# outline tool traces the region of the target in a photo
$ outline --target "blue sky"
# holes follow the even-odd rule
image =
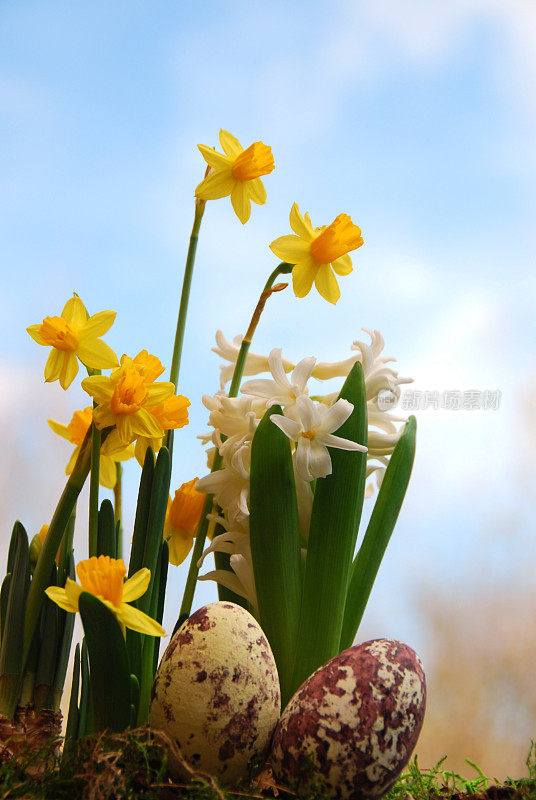
[[[313,294],[299,301],[288,291],[270,302],[253,348],[264,353],[279,345],[292,360],[313,354],[326,361],[344,358],[362,326],[380,329],[403,374],[413,376],[419,389],[500,389],[500,411],[420,411],[418,449],[413,483],[364,624],[371,635],[393,635],[424,647],[413,613],[414,595],[428,586],[454,587],[476,572],[490,570],[490,580],[527,579],[536,551],[526,500],[533,460],[534,316],[536,13],[530,6],[496,0],[426,3],[412,0],[365,2],[198,2],[19,2],[3,6],[0,21],[0,236],[2,256],[0,430],[11,461],[1,468],[4,526],[17,514],[33,532],[49,517],[63,482],[62,467],[70,454],[45,426],[49,415],[65,422],[84,399],[78,387],[64,395],[57,385],[42,385],[45,354],[25,334],[26,326],[58,311],[74,289],[92,313],[107,307],[119,311],[108,340],[117,352],[135,353],[144,346],[169,364],[195,187],[204,171],[196,143],[216,144],[220,126],[231,130],[244,144],[261,139],[272,146],[277,168],[265,181],[269,199],[242,228],[226,199],[208,204],[198,252],[180,390],[192,400],[191,423],[177,438],[174,484],[204,473],[204,455],[196,439],[207,419],[199,398],[218,389],[218,361],[210,351],[218,327],[229,337],[244,331],[261,286],[275,262],[266,244],[288,230],[288,211],[295,200],[321,225],[345,210],[362,227],[366,245],[355,255],[353,275],[341,280],[342,297],[335,309]],[[135,498],[136,469],[127,480],[127,507]],[[170,594],[180,595],[183,572],[172,579]],[[199,599],[214,596],[205,583]]]

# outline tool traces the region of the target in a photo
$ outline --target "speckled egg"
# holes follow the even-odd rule
[[[322,782],[333,798],[369,798],[381,796],[392,786],[408,761],[415,746],[423,723],[426,699],[425,677],[420,659],[412,649],[402,642],[386,639],[376,639],[347,649],[320,668],[300,687],[287,706],[277,726],[272,745],[271,760],[274,773],[279,781],[291,785],[305,783],[314,776]]]
[[[218,776],[225,784],[232,784],[247,774],[248,763],[254,757],[262,757],[267,753],[272,735],[280,714],[280,687],[275,660],[265,635],[254,617],[236,603],[216,602],[198,609],[176,632],[165,651],[153,685],[149,717],[149,726],[164,731],[176,741],[185,759],[191,766]],[[169,772],[177,778],[185,777],[179,765],[171,756],[168,762]]]

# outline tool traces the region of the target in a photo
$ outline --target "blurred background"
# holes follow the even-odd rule
[[[406,403],[418,403],[418,451],[411,485],[360,631],[359,639],[387,636],[404,640],[421,654],[429,681],[429,707],[417,754],[425,767],[448,755],[446,766],[471,776],[466,756],[495,777],[522,776],[531,738],[536,736],[536,541],[532,503],[535,481],[535,229],[536,7],[528,0],[376,0],[372,2],[219,2],[18,0],[0,5],[0,225],[2,290],[0,294],[0,495],[1,551],[3,559],[13,520],[19,517],[31,535],[49,520],[64,482],[71,447],[48,429],[47,417],[65,422],[88,401],[76,381],[67,393],[42,381],[46,351],[33,343],[24,328],[60,311],[75,290],[91,312],[117,309],[117,320],[106,339],[119,355],[147,348],[169,367],[183,268],[193,216],[193,192],[205,169],[196,143],[216,145],[220,126],[231,131],[245,144],[261,139],[273,148],[277,169],[264,180],[269,200],[242,227],[227,199],[208,203],[199,244],[179,390],[191,399],[190,425],[176,434],[173,487],[206,472],[204,452],[196,437],[205,430],[207,414],[199,399],[219,389],[218,358],[210,352],[217,327],[229,338],[244,332],[266,276],[276,264],[267,243],[289,231],[287,214],[296,200],[318,226],[346,211],[362,228],[366,245],[355,254],[353,274],[340,280],[342,297],[334,308],[314,293],[298,301],[289,289],[268,304],[252,349],[264,353],[279,345],[293,361],[309,355],[330,361],[346,358],[362,326],[380,329],[402,375],[414,377]],[[185,565],[171,571],[165,622],[172,630],[186,575]],[[133,461],[126,466],[125,531],[130,536],[139,472]],[[445,393],[489,392],[492,402],[442,409]],[[216,599],[215,585],[204,583],[197,592],[195,605]],[[86,530],[78,524],[77,554],[86,558]],[[79,523],[88,502],[81,497]]]

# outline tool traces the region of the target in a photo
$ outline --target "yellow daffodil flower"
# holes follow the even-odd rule
[[[149,413],[153,415],[164,431],[181,428],[188,424],[188,409],[190,402],[187,398],[181,395],[173,395],[157,406],[148,407]],[[163,441],[163,437],[158,437],[154,438],[139,436],[136,441],[135,450],[135,456],[141,466],[143,465],[147,448],[151,446],[155,454],[161,448]],[[110,435],[113,436],[114,432]]]
[[[348,253],[364,244],[360,228],[354,224],[348,215],[342,213],[328,226],[313,228],[308,213],[302,216],[295,202],[290,213],[290,225],[296,235],[288,235],[280,237],[271,243],[270,248],[275,255],[283,261],[295,265],[292,271],[293,287],[296,297],[305,297],[309,292],[314,282],[319,293],[329,302],[335,304],[341,295],[334,272],[341,276],[348,275],[352,270],[352,262]]]
[[[170,564],[177,566],[185,560],[192,547],[197,527],[199,523],[205,499],[205,496],[195,489],[198,478],[194,479],[182,485],[175,493],[173,501],[169,497],[163,536],[168,540]]]
[[[74,412],[73,416],[69,424],[65,425],[51,419],[47,420],[49,425],[55,433],[68,441],[75,446],[65,470],[67,475],[71,474],[79,454],[80,449],[92,420],[92,408],[89,406],[82,410]],[[134,448],[130,445],[126,446],[120,442],[112,440],[109,437],[102,443],[100,453],[99,480],[100,485],[109,489],[114,489],[117,480],[116,467],[116,462],[126,461],[134,456]]]
[[[266,202],[266,191],[260,177],[269,174],[274,168],[274,161],[270,147],[256,141],[244,150],[236,138],[224,130],[220,130],[219,138],[224,154],[220,154],[213,148],[203,145],[197,146],[211,170],[207,176],[197,187],[195,191],[196,196],[202,200],[211,200],[225,197],[230,195],[233,208],[241,222],[245,223],[250,217],[252,201],[260,205]]]
[[[128,604],[140,597],[147,591],[151,577],[149,569],[143,567],[125,582],[126,568],[122,559],[115,559],[102,555],[79,562],[76,569],[80,584],[68,578],[64,588],[50,586],[45,590],[48,597],[64,610],[75,614],[79,609],[79,598],[82,592],[86,591],[94,595],[112,611],[121,625],[135,631],[155,636],[164,636],[165,632],[161,625],[143,612]]]
[[[98,405],[93,410],[93,418],[98,429],[116,425],[117,443],[126,446],[139,436],[158,439],[164,435],[164,430],[156,418],[148,409],[165,402],[174,392],[174,384],[170,382],[147,382],[145,375],[146,366],[133,360],[127,356],[123,356],[119,367],[112,371],[110,376],[91,376],[82,381],[82,388],[92,396]]]
[[[107,332],[113,323],[117,313],[110,311],[103,311],[89,317],[83,303],[76,294],[64,306],[61,316],[46,317],[41,324],[32,325],[27,328],[29,335],[40,345],[53,347],[45,366],[45,382],[51,382],[58,379],[63,389],[67,389],[78,373],[78,359],[87,367],[94,369],[106,369],[115,367],[118,363],[117,357],[110,347],[99,338]]]
[[[147,349],[144,349],[134,357],[133,362],[137,365],[143,367],[143,376],[146,383],[153,383],[164,371],[164,367],[158,357],[148,353]]]
[[[38,533],[31,539],[29,550],[29,557],[31,568],[34,569],[48,533],[49,525],[44,523]],[[56,563],[59,567],[59,549],[56,555]]]

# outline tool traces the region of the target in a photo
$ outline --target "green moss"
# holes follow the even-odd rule
[[[42,800],[156,800],[258,800],[262,792],[248,779],[235,790],[223,789],[211,776],[197,775],[188,785],[172,783],[166,776],[166,751],[157,735],[146,729],[137,729],[120,734],[104,734],[84,739],[62,764],[52,744],[35,753],[22,754],[15,760],[0,762],[0,800],[32,799]],[[431,769],[421,769],[415,757],[384,800],[467,800],[474,799],[536,800],[536,742],[532,742],[526,763],[528,776],[517,780],[507,779],[496,793],[494,780],[485,776],[476,764],[466,760],[474,775],[468,778],[443,768],[444,757]],[[279,795],[282,799],[295,793],[302,800],[324,800],[328,797],[325,785],[319,783],[314,771],[305,770],[300,792],[297,786]],[[266,798],[273,796],[269,790],[263,793]]]

